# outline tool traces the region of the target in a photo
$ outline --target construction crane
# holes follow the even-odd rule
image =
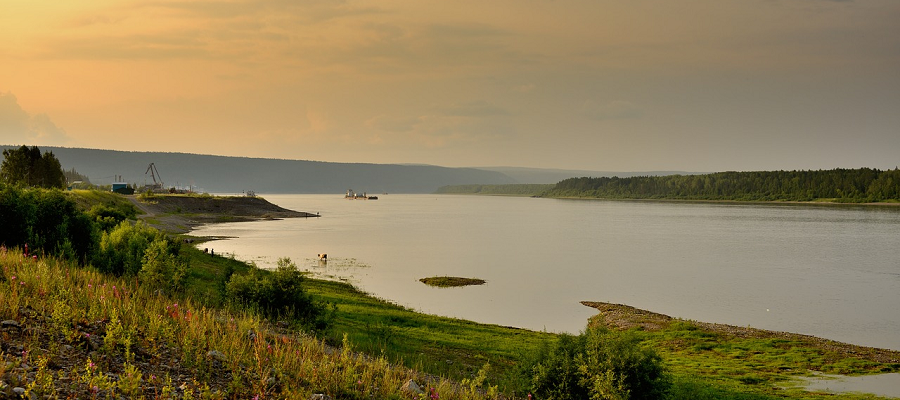
[[[148,167],[147,172],[146,170],[145,174],[150,173],[154,183],[153,186],[155,188],[162,188],[163,184],[161,177],[154,163],[151,162]]]

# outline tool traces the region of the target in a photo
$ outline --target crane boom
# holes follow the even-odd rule
[[[151,162],[148,167],[147,171],[145,172],[145,176],[147,173],[151,174],[154,184],[154,186],[158,187],[162,187],[163,183],[160,176],[158,171],[154,163]]]

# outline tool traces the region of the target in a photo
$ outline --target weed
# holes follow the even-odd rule
[[[40,396],[47,395],[52,395],[54,392],[53,381],[54,383],[54,373],[47,368],[49,357],[38,357],[36,361],[37,370],[34,376],[33,381],[26,386],[25,398],[31,398],[32,394]],[[0,377],[4,374],[0,373]]]
[[[122,393],[122,394],[128,398],[136,399],[141,396],[141,390],[142,374],[135,365],[128,362],[124,364],[123,372],[120,376],[118,382],[118,388]]]

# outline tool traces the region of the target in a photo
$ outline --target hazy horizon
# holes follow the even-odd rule
[[[588,171],[697,171],[804,170],[869,167],[889,170],[900,165],[900,2],[889,0],[704,0],[618,2],[606,0],[459,2],[345,1],[341,2],[94,0],[66,3],[43,0],[6,0],[0,20],[0,143],[352,163],[421,164],[451,167],[495,166]]]

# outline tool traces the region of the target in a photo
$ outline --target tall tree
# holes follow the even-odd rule
[[[8,149],[3,151],[4,158],[0,168],[0,181],[13,185],[37,186],[47,188],[60,188],[65,187],[66,180],[60,163],[52,152],[41,153],[40,149],[35,146],[29,148],[24,145],[17,149]]]

